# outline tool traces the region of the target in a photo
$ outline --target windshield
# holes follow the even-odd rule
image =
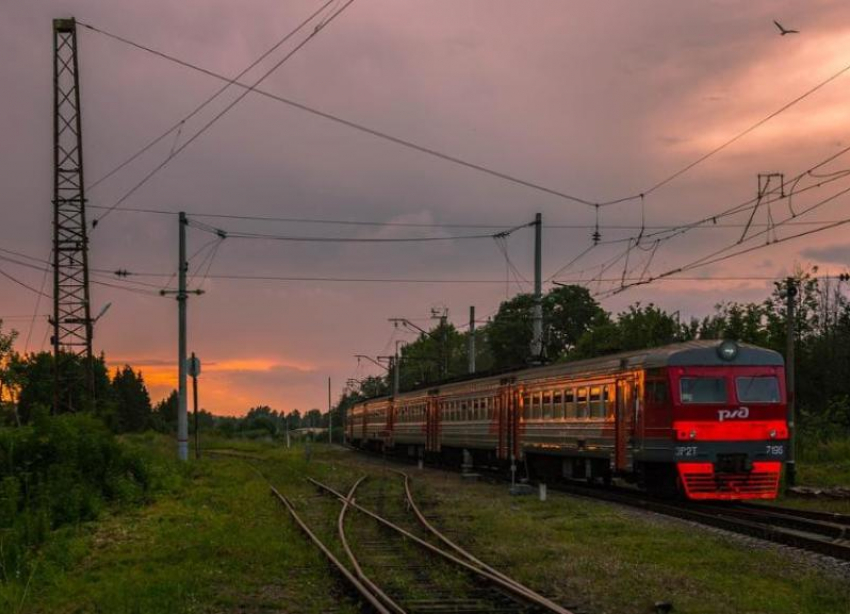
[[[706,377],[692,377],[680,379],[680,394],[682,403],[723,403],[727,402],[727,395],[726,384],[724,378]]]
[[[756,403],[780,403],[780,398],[779,385],[776,377],[772,376],[765,377],[737,377],[736,382],[737,394],[739,402]]]

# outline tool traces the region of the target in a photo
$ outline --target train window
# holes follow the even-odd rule
[[[576,401],[576,418],[584,418],[588,417],[587,408],[588,388],[579,388],[577,392]]]
[[[529,394],[524,394],[521,399],[522,407],[522,414],[524,419],[528,420],[531,416],[531,398]]]
[[[542,417],[545,419],[551,419],[553,416],[552,397],[552,393],[548,391],[542,393]]]
[[[737,397],[739,402],[754,403],[780,403],[780,398],[779,387],[777,378],[773,376],[765,377],[740,377],[736,378]]]
[[[596,387],[590,389],[590,417],[595,418],[605,417],[604,402],[602,396],[602,388]]]
[[[562,419],[564,415],[563,396],[562,391],[554,391],[552,400],[553,408],[553,417],[556,419]]]
[[[541,396],[541,392],[536,392],[532,394],[532,419],[540,419],[542,415]]]
[[[680,379],[680,390],[682,403],[693,403],[697,404],[714,403],[727,403],[727,398],[726,379],[717,377],[689,377]]]
[[[612,402],[615,397],[614,387],[613,385],[609,385],[604,388],[603,395],[604,408],[605,410],[604,414],[606,418],[614,420],[614,414],[615,406],[613,402]]]
[[[575,394],[573,389],[569,389],[564,391],[565,418],[576,418]]]

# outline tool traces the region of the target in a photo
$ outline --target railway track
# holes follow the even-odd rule
[[[466,614],[481,613],[518,614],[580,614],[557,604],[482,562],[436,529],[422,513],[413,497],[408,476],[400,472],[395,472],[400,481],[390,485],[383,479],[367,481],[365,477],[357,480],[345,494],[312,478],[308,480],[323,493],[331,495],[341,504],[336,521],[337,537],[335,545],[323,542],[288,498],[272,486],[272,493],[288,511],[298,525],[322,552],[332,565],[369,607],[381,614]],[[347,565],[334,553],[335,549],[343,551]]]
[[[403,497],[394,495],[382,479],[368,486],[363,494],[356,493],[364,480],[358,481],[346,495],[316,480],[309,480],[319,489],[336,497],[342,505],[338,521],[339,536],[357,578],[394,614],[455,612],[460,613],[539,613],[578,614],[555,603],[480,561],[437,530],[422,514],[413,498],[408,476],[397,473],[404,481]],[[366,522],[355,524],[351,540],[346,527],[346,513],[354,509]],[[419,525],[402,527],[401,523],[417,523]],[[364,499],[371,503],[370,508],[363,504]],[[437,547],[435,541],[447,548]]]
[[[638,492],[622,488],[605,489],[571,484],[559,484],[549,488],[561,492],[608,501],[683,519],[807,551],[845,561],[850,561],[850,516],[782,508],[764,505],[680,502],[657,499]]]
[[[843,561],[850,561],[850,515],[799,509],[754,503],[700,503],[663,500],[629,488],[605,487],[567,482],[558,484],[548,484],[548,489],[587,498],[598,499],[683,519],[826,556]],[[498,479],[503,482],[505,478],[499,474]],[[497,477],[485,472],[488,477]]]

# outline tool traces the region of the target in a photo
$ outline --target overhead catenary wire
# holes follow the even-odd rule
[[[407,243],[476,240],[506,237],[520,229],[529,227],[529,224],[524,224],[499,231],[495,233],[490,232],[465,235],[451,235],[400,237],[361,237],[339,236],[312,236],[290,235],[237,231],[217,227],[189,218],[188,225],[201,231],[221,237],[236,239],[246,239],[288,242],[340,243]]]
[[[322,25],[318,27],[274,65],[266,71],[223,109],[215,115],[182,144],[174,150],[172,154],[144,176],[142,180],[138,182],[126,192],[101,215],[92,222],[94,227],[143,186],[156,174],[178,155],[183,151],[265,80],[317,35],[331,22],[341,14],[355,1],[348,0],[343,5],[324,21]]]
[[[761,199],[775,194],[781,187],[766,190],[762,195],[750,198],[742,203],[729,207],[719,212],[682,225],[671,227],[669,229],[647,233],[643,231],[639,235],[643,241],[653,239],[664,242],[691,231],[697,228],[719,226],[718,220],[748,212],[762,204]],[[800,180],[808,176],[817,177],[816,170],[834,161],[850,152],[850,146],[845,146],[838,151],[828,156],[800,173],[790,180],[793,186],[789,193],[773,200],[766,200],[767,206],[782,198],[791,199],[794,195],[817,189],[848,176],[850,172],[838,171],[827,174],[829,178],[798,190],[795,188]],[[588,253],[589,249],[586,249],[572,260],[558,270],[554,275],[550,275],[547,279],[551,279],[567,270]],[[800,225],[806,223],[798,219],[798,215],[792,209],[792,215],[781,224]],[[638,237],[631,236],[626,238],[614,239],[600,242],[600,244],[629,243]],[[772,223],[760,226],[775,230],[776,224]],[[653,243],[652,249],[654,253],[659,247],[659,243]],[[745,227],[746,225],[734,225],[734,227]]]
[[[41,305],[41,300],[44,295],[44,291],[50,270],[48,267],[45,267],[39,293],[37,294],[34,309],[29,324],[24,346],[24,354],[26,355],[29,349],[30,344],[35,325]],[[48,261],[52,258],[53,252],[52,248],[48,256]]]
[[[1,276],[26,289],[38,295],[42,295],[50,298],[50,295],[45,294],[40,290],[24,282],[0,268],[0,276]]]
[[[601,203],[603,207],[647,196],[681,176],[728,147],[818,91],[850,70],[850,63],[839,70],[761,119],[670,175],[660,180],[639,194],[631,195]]]
[[[301,22],[297,26],[245,68],[235,77],[227,82],[184,117],[156,138],[151,141],[97,180],[87,186],[87,190],[93,189],[133,162],[160,142],[173,132],[178,131],[169,156],[173,155],[182,130],[186,122],[190,120],[201,111],[218,98],[233,85],[233,83],[244,76],[289,40],[312,21],[335,0],[329,0]],[[76,21],[80,26],[135,47],[140,46],[127,39],[104,31],[84,22]],[[154,49],[144,49],[151,53],[158,54]]]
[[[509,228],[522,228],[528,224],[514,225],[510,223],[494,224],[468,223],[410,222],[314,218],[301,218],[253,215],[223,214],[192,210],[185,210],[186,215],[192,218],[229,219],[247,221],[278,222],[282,223],[351,226],[429,228],[445,229],[456,228],[487,230],[497,230]],[[682,224],[655,225],[618,224],[604,224],[604,230],[638,230],[657,231],[676,230],[682,228]],[[173,216],[177,216],[180,212],[161,209],[122,207],[114,213],[134,213]],[[583,230],[595,228],[595,224],[577,224],[547,224],[543,227],[544,232],[554,230]],[[742,228],[745,224],[717,223],[710,226],[701,226],[702,229]],[[804,221],[794,222],[794,225],[817,225],[835,220],[824,220],[822,221]],[[87,204],[88,208],[107,209],[107,206],[91,204]],[[752,226],[757,227],[765,225],[754,222]],[[849,169],[841,175],[850,174]]]
[[[109,37],[131,46],[217,79],[229,82],[244,89],[277,101],[289,106],[347,127],[419,152],[534,190],[587,206],[594,206],[592,201],[503,172],[491,168],[417,143],[410,140],[394,136],[386,132],[338,116],[290,99],[229,78],[214,71],[207,69],[164,52],[111,33],[102,28],[98,28],[85,24],[93,31]]]
[[[245,93],[252,91],[300,110],[370,135],[501,179],[534,190],[564,199],[575,203],[598,208],[641,199],[673,181],[815,93],[850,70],[850,65],[846,66],[725,141],[682,168],[660,180],[648,188],[636,193],[606,201],[595,201],[580,197],[499,171],[390,134],[312,107],[299,102],[258,89],[256,84],[248,85],[192,63],[178,58],[172,55],[88,24],[83,24],[93,31],[159,57],[225,82],[245,89]]]
[[[669,276],[718,263],[777,244],[839,227],[850,223],[850,217],[832,223],[776,239],[769,242],[735,250],[729,253],[741,244],[737,242],[696,259],[685,265],[677,267],[639,282],[630,283],[610,293],[615,294],[638,285],[645,285]],[[821,207],[850,192],[850,188],[846,188],[825,198],[804,210],[801,215]],[[749,236],[744,242],[749,242],[762,234],[769,233],[770,229]],[[784,225],[781,220],[774,227]]]

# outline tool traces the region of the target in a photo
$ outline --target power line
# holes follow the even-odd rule
[[[0,268],[0,275],[8,279],[18,285],[36,294],[46,296],[50,299],[50,295],[45,294],[41,291],[18,279]]]
[[[312,276],[288,276],[233,274],[209,274],[207,279],[228,280],[279,281],[289,281],[296,282],[305,281],[358,283],[356,282],[371,283],[430,284],[503,284],[505,280],[489,279],[463,279],[441,278],[384,278],[360,277]],[[152,277],[167,277],[168,273],[135,273],[129,271],[125,274]]]
[[[252,91],[303,111],[367,134],[498,178],[538,191],[583,205],[596,207],[613,205],[644,198],[694,168],[816,92],[850,70],[850,64],[837,72],[724,142],[679,170],[659,181],[642,192],[611,200],[597,203],[505,173],[490,168],[387,133],[280,96],[256,88],[239,82],[238,78],[232,79],[178,58],[174,56],[86,24],[82,24],[94,31],[159,57],[226,82],[228,87],[233,84],[246,89],[245,93]]]
[[[167,158],[159,164],[112,205],[98,218],[94,220],[93,227],[144,185],[158,172],[177,156],[258,86],[311,40],[331,22],[350,6],[355,0],[348,0],[344,5],[325,20],[306,38],[267,71],[250,86],[246,89],[222,110],[206,123]]]
[[[197,114],[227,90],[237,80],[241,78],[279,48],[336,0],[329,0],[249,65],[235,77],[224,85],[174,125],[100,178],[88,186],[89,191],[108,179],[134,161],[176,130],[178,132],[168,158],[173,156],[180,134],[185,123]],[[140,46],[126,39],[103,31],[91,25],[77,21],[78,24],[90,30],[139,48]],[[145,48],[148,52],[157,54],[156,50]]]
[[[648,278],[642,281],[624,285],[610,293],[615,294],[637,285],[645,285],[676,274],[715,264],[780,243],[825,231],[850,223],[850,217],[817,228],[804,231],[784,237],[778,238],[763,244],[743,248],[730,253],[725,253],[739,245],[738,242],[695,260],[683,266],[669,270],[659,275]],[[822,200],[806,209],[802,214],[824,205],[849,192],[850,188],[847,188]],[[768,231],[762,231],[746,239],[747,242]],[[784,225],[780,221],[773,227]]]
[[[822,175],[829,178],[797,190],[798,182],[808,176],[819,178],[815,171],[850,152],[850,146],[846,146],[790,179],[788,183],[793,186],[789,193],[785,195],[782,186],[766,191],[760,198],[780,192],[780,196],[772,200],[763,201],[757,196],[737,205],[732,206],[716,214],[710,215],[690,223],[672,227],[667,230],[645,233],[643,228],[640,234],[621,239],[603,241],[598,244],[627,243],[627,248],[620,257],[624,257],[632,248],[630,243],[637,241],[635,246],[642,249],[639,242],[654,239],[652,250],[656,252],[660,244],[698,228],[718,226],[718,220],[751,211],[755,208],[763,205],[769,208],[773,203],[786,197],[790,200],[796,195],[816,189],[849,176],[844,170]],[[586,249],[558,270],[555,275],[550,275],[547,279],[551,279],[569,268],[588,253],[591,249]],[[782,224],[795,225],[805,223],[797,219],[800,215],[791,210],[791,215]],[[768,230],[775,228],[776,224],[765,225]]]
[[[587,206],[594,206],[594,202],[511,175],[417,143],[410,140],[394,136],[390,134],[318,109],[285,97],[232,80],[220,74],[160,51],[155,50],[125,38],[113,35],[101,29],[95,31],[137,48],[214,78],[230,82],[239,87],[246,88],[246,93],[251,91],[289,106],[358,131],[428,155],[531,189]]]
[[[197,229],[223,238],[264,240],[290,242],[345,243],[406,243],[489,239],[498,236],[505,236],[521,228],[527,227],[528,223],[495,234],[491,233],[468,235],[460,235],[417,237],[343,237],[282,235],[233,231],[214,227],[198,221],[190,219],[188,225]]]
[[[40,289],[39,293],[37,296],[34,309],[30,321],[24,347],[24,353],[25,355],[28,351],[31,339],[41,302],[48,277],[50,268],[45,267]],[[48,261],[52,260],[53,250],[51,249],[48,257]]]
[[[682,168],[653,185],[639,194],[617,199],[599,204],[605,206],[645,197],[679,177],[755,130],[782,113],[808,97],[850,70],[850,64],[843,68],[765,117],[750,126]]]
[[[196,211],[186,211],[187,216],[195,218],[225,219],[302,224],[379,227],[435,228],[440,229],[460,228],[467,229],[496,230],[512,227],[511,223],[495,224],[463,223],[439,223],[395,222],[391,221],[309,218],[299,218],[253,215],[219,214]],[[624,224],[606,224],[599,227],[605,231],[620,230],[673,231],[682,229],[685,225],[646,225]],[[115,213],[138,213],[177,216],[177,212],[159,209],[122,207]],[[546,224],[543,231],[560,230],[585,230],[597,228],[595,224]],[[742,223],[718,223],[707,226],[695,226],[695,230],[709,230],[731,228],[742,228],[746,225]],[[795,221],[790,225],[821,225],[835,220],[823,220],[821,221]],[[108,206],[88,204],[89,208],[108,210]],[[761,223],[752,223],[752,227],[766,226]],[[840,179],[850,173],[842,170]],[[725,217],[725,214],[718,214],[718,218]],[[811,186],[804,189],[812,189],[819,186]]]

